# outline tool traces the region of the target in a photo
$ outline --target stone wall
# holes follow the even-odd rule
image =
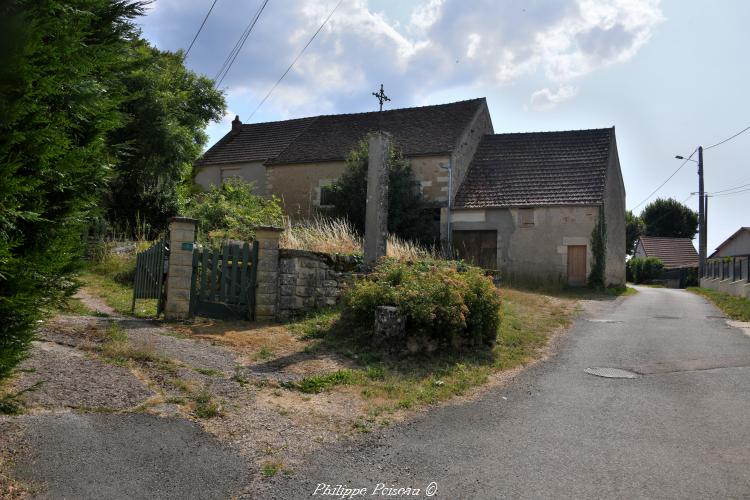
[[[351,283],[356,276],[360,264],[359,260],[353,257],[298,250],[280,249],[279,254],[279,299],[277,314],[277,319],[284,320],[313,309],[335,305],[338,301],[343,287]]]

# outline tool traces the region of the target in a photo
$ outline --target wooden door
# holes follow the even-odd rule
[[[453,246],[456,253],[457,257],[482,268],[493,270],[497,269],[497,231],[493,230],[474,230],[470,231],[453,231]]]
[[[568,284],[572,286],[582,286],[586,284],[586,263],[587,253],[585,245],[574,245],[567,247],[567,258]]]

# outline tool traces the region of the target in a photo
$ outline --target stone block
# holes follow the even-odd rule
[[[374,330],[375,336],[384,339],[403,339],[405,335],[405,319],[397,307],[391,306],[380,306],[375,309],[374,326]]]
[[[278,269],[278,262],[275,260],[269,260],[259,259],[258,266],[258,270],[260,274],[261,271],[270,272],[276,272]]]
[[[275,294],[277,289],[279,288],[276,283],[264,282],[266,283],[258,283],[256,290],[256,293],[269,294]]]
[[[193,256],[192,252],[178,251],[172,251],[170,255],[170,260],[173,265],[184,266],[188,266],[192,267],[193,260]]]
[[[293,309],[295,303],[294,299],[295,299],[292,295],[286,296],[282,295],[279,299],[279,308],[280,310],[289,309]]]
[[[273,271],[259,270],[257,274],[257,279],[259,283],[264,282],[272,282],[276,283],[278,279],[279,274],[277,272]]]
[[[302,275],[298,275],[295,283],[298,287],[299,286],[305,287],[315,285],[314,280],[307,276]]]
[[[298,268],[297,266],[296,259],[280,259],[279,264],[279,271],[282,273],[291,274],[295,274]]]
[[[309,297],[313,295],[314,291],[315,290],[311,287],[303,286],[297,286],[296,288],[295,286],[294,294],[299,297]]]
[[[333,280],[327,280],[325,281],[324,281],[320,284],[324,287],[337,287],[338,285],[337,281]]]
[[[296,283],[296,276],[292,274],[283,274],[279,276],[279,284],[282,285],[295,285]]]
[[[280,295],[283,296],[293,296],[295,291],[295,287],[291,285],[282,285],[279,287]]]

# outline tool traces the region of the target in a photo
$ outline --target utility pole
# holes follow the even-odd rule
[[[705,208],[706,204],[706,199],[704,189],[703,162],[703,146],[698,146],[698,165],[699,187],[699,276],[704,276],[706,254],[707,238],[707,229],[706,212]]]

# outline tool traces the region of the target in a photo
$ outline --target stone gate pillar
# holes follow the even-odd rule
[[[183,217],[173,217],[170,221],[169,227],[170,249],[166,290],[165,319],[170,321],[175,320],[180,320],[188,318],[190,311],[190,300],[193,253],[197,223],[195,219]]]
[[[279,288],[279,238],[283,229],[276,227],[259,227],[255,229],[256,237],[259,247],[255,309],[255,320],[260,321],[272,321],[277,319]]]
[[[386,249],[388,233],[387,221],[389,200],[388,189],[388,177],[387,158],[390,141],[390,135],[383,132],[372,133],[368,138],[368,159],[367,182],[366,215],[365,228],[364,251],[365,264],[369,265],[374,264],[377,260],[386,255]]]

